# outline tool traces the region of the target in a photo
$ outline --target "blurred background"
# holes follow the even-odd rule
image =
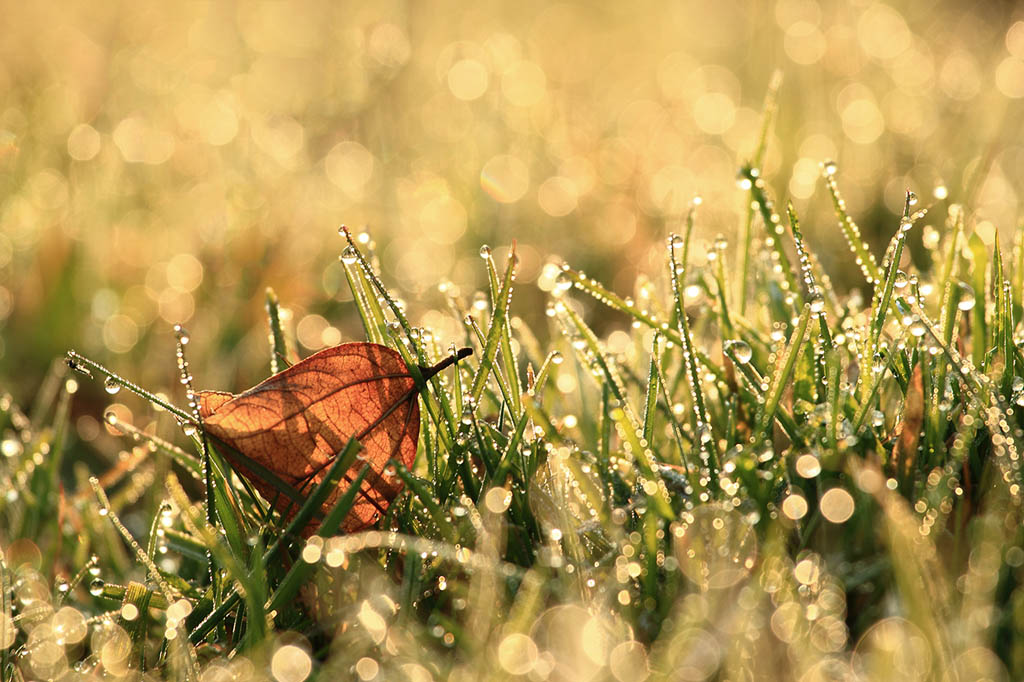
[[[638,274],[663,269],[663,243],[674,218],[697,193],[703,197],[691,258],[698,259],[719,233],[735,243],[748,199],[736,186],[737,168],[755,149],[763,100],[776,68],[785,76],[763,170],[777,199],[792,198],[803,219],[805,234],[843,290],[861,283],[820,181],[820,162],[836,158],[840,188],[877,255],[896,227],[905,189],[970,206],[976,228],[988,241],[1015,228],[1024,159],[1018,106],[1024,94],[1024,18],[1012,2],[698,2],[694,1],[458,3],[446,1],[169,3],[4,0],[0,7],[0,380],[18,399],[29,404],[50,362],[72,347],[155,390],[177,384],[171,325],[181,322],[192,332],[191,359],[198,388],[242,389],[265,377],[269,364],[262,292],[271,285],[289,309],[302,354],[363,335],[338,261],[341,223],[370,234],[386,280],[405,299],[413,321],[435,328],[444,345],[463,336],[456,317],[446,313],[438,284],[450,280],[466,299],[487,282],[477,249],[488,242],[499,257],[515,238],[522,263],[514,314],[542,322],[546,264],[566,260],[626,295]],[[81,438],[96,437],[102,408],[85,405],[76,423]],[[102,402],[102,387],[82,388]]]

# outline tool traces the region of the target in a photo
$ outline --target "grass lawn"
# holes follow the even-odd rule
[[[229,16],[123,8],[12,9],[17,25],[41,28],[51,63],[23,35],[3,52],[0,83],[14,94],[0,116],[0,665],[3,680],[616,680],[876,680],[1007,681],[1024,677],[1024,331],[1024,228],[1016,216],[1021,166],[1012,107],[1024,94],[1024,24],[992,7],[967,20],[958,2],[936,4],[938,37],[927,38],[928,16],[875,2],[845,12],[780,1],[769,18],[753,13],[736,26],[778,25],[776,45],[796,76],[755,72],[748,49],[719,36],[728,66],[715,66],[696,34],[688,50],[667,52],[677,14],[562,5],[490,14],[477,7],[451,27],[413,7],[344,16],[315,4],[293,14],[272,3]],[[608,63],[607,82],[624,102],[604,101],[591,64],[579,75],[558,65],[631,34],[653,36],[622,60],[652,65],[654,95]],[[811,117],[813,70],[826,75],[835,111]],[[701,15],[708,31],[737,19],[726,6]],[[964,42],[935,57],[960,20]],[[488,39],[463,40],[484,18]],[[885,89],[907,99],[895,117]],[[307,71],[330,91],[319,101]],[[852,39],[857,57],[833,53]],[[438,1],[440,18],[460,13]]]

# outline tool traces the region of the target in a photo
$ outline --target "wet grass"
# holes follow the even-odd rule
[[[75,353],[54,368],[27,414],[9,394],[0,400],[3,427],[0,652],[5,678],[158,676],[176,679],[517,679],[1017,679],[1024,669],[1021,629],[1021,407],[1024,403],[1024,367],[1016,321],[1022,316],[1021,230],[1009,255],[974,231],[963,208],[942,198],[926,209],[910,191],[884,254],[873,256],[841,198],[841,169],[826,160],[821,181],[835,208],[836,234],[859,264],[869,298],[836,292],[814,251],[834,247],[805,241],[792,205],[781,215],[755,162],[740,169],[739,182],[751,201],[750,227],[738,246],[719,238],[699,257],[689,239],[701,205],[667,221],[664,267],[620,294],[568,264],[549,264],[548,330],[530,329],[516,311],[516,250],[499,263],[486,246],[479,253],[490,287],[473,302],[442,286],[450,313],[462,321],[463,339],[442,339],[414,325],[378,273],[372,238],[342,230],[341,263],[368,340],[395,347],[411,365],[431,365],[465,345],[475,354],[425,384],[419,452],[414,467],[396,467],[406,489],[371,531],[340,536],[334,532],[356,497],[353,484],[308,540],[298,533],[357,456],[352,443],[294,518],[285,521],[225,464],[195,426],[194,405],[180,407]],[[113,409],[103,426],[125,442],[119,459],[94,466],[62,459],[70,446],[69,407],[83,380],[149,400],[157,420],[140,429]],[[272,291],[267,297],[270,367],[294,355],[294,332]],[[597,305],[630,329],[602,336],[590,326]],[[932,261],[915,268],[905,245],[922,231]],[[178,330],[178,367],[191,397],[187,332]]]

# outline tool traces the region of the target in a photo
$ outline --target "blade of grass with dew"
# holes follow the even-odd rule
[[[146,549],[146,554],[150,561],[155,561],[157,557],[158,541],[162,534],[162,523],[164,510],[169,508],[166,503],[161,503],[160,507],[154,515],[150,526]]]
[[[647,385],[642,433],[645,440],[650,443],[653,441],[657,403],[661,389],[660,380],[660,374],[658,370],[658,357],[660,353],[660,336],[655,333],[652,343],[650,362]]]
[[[109,499],[95,477],[88,481],[92,487],[101,510],[106,518],[130,547],[138,561],[142,563],[151,579],[154,583],[165,604],[169,604],[173,601],[170,587],[155,564],[112,510]],[[184,650],[189,664],[188,675],[189,679],[198,679],[198,664],[195,651],[191,644],[187,644]],[[177,634],[184,639],[186,634],[180,622],[175,629]],[[178,505],[184,508],[188,507],[187,502],[184,506]],[[201,513],[196,510],[196,514]]]
[[[509,258],[500,288],[496,297],[496,304],[492,309],[492,313],[484,343],[481,352],[480,364],[474,377],[470,390],[470,397],[474,405],[478,406],[490,373],[498,375],[496,357],[500,347],[501,338],[505,331],[505,321],[510,303],[512,291],[512,285],[515,275],[515,257],[513,251]]]
[[[992,298],[993,306],[993,313],[989,329],[989,336],[987,345],[994,361],[1002,360],[1004,370],[1012,357],[1007,354],[1004,337],[1004,331],[1006,319],[1006,309],[1003,288],[1004,273],[998,231],[994,234],[992,257],[989,264],[988,293]],[[1001,386],[1004,379],[1008,378],[1009,373],[1004,371],[999,377],[999,382]],[[986,369],[992,368],[993,363],[986,363]],[[1009,396],[1006,390],[1003,396]]]
[[[787,213],[796,246],[802,279],[807,293],[807,299],[810,305],[812,314],[816,319],[818,330],[818,334],[814,339],[812,344],[814,360],[815,382],[819,399],[825,394],[825,383],[827,372],[825,365],[825,349],[832,346],[832,339],[827,320],[825,309],[825,298],[811,268],[811,262],[805,246],[797,214],[791,200],[787,205]]]
[[[674,405],[669,394],[659,358],[655,361],[654,368],[657,374],[657,380],[666,417],[670,424],[678,453],[677,457],[673,458],[662,452],[662,458],[668,460],[669,464],[681,466],[690,474],[696,469],[685,455],[684,440],[689,442],[692,450],[693,444],[684,435],[682,427],[676,417]]]
[[[882,279],[882,273],[870,249],[861,236],[859,228],[847,211],[845,200],[841,197],[836,179],[837,165],[831,160],[822,163],[822,174],[833,203],[833,207],[839,222],[839,226],[847,242],[855,257],[856,263],[860,268],[868,284],[873,286]]]
[[[178,553],[184,557],[198,561],[205,561],[206,557],[205,550],[205,546],[190,535],[175,529],[166,529],[164,536],[168,550]]]
[[[691,398],[695,413],[697,444],[702,465],[707,466],[711,485],[716,488],[719,465],[717,447],[710,418],[702,388],[696,356],[682,299],[681,284],[686,266],[685,262],[677,262],[675,254],[678,238],[673,234],[668,240],[668,264],[674,308],[682,352],[684,369],[689,385]]]
[[[951,343],[959,306],[961,290],[957,282],[959,275],[961,240],[963,231],[964,215],[963,210],[958,207],[950,207],[949,216],[947,224],[951,231],[948,243],[940,280],[943,284],[943,289],[940,306],[940,326],[942,330],[942,340],[947,345]],[[944,385],[946,366],[940,363],[937,381],[938,387]]]
[[[401,463],[395,463],[396,473],[402,480],[414,496],[424,507],[429,513],[441,536],[448,542],[454,542],[457,535],[456,531],[446,517],[445,511],[431,493],[429,488],[423,480],[413,474]]]
[[[521,451],[520,446],[525,431],[531,419],[531,413],[525,409],[518,419],[507,444],[499,459],[495,476],[489,485],[499,485],[503,483],[506,473],[513,466],[512,457],[513,452]],[[531,391],[532,395],[542,392],[547,382],[548,372],[550,365],[548,360],[542,368],[536,379],[535,386]],[[530,480],[530,472],[525,462],[521,462],[522,475],[521,482],[525,484]]]
[[[267,313],[271,348],[271,360],[270,365],[272,375],[290,366],[289,355],[285,336],[281,324],[279,300],[274,290],[268,286],[265,296],[265,308]]]
[[[420,375],[418,367],[431,364],[415,340],[418,335],[413,333],[413,329],[403,311],[379,278],[356,245],[349,230],[344,226],[340,229],[352,250],[349,254],[350,260],[353,256],[360,266],[362,273],[376,289],[389,308],[403,330],[417,356],[417,363],[407,361],[410,371],[417,385],[425,387],[426,383]],[[458,432],[458,420],[452,412],[451,406],[447,393],[443,388],[439,377],[434,376],[429,381],[433,388],[432,395],[436,398],[441,410],[441,415],[437,415],[436,411],[430,401],[423,401],[432,419],[437,423],[444,422],[447,429],[445,436],[446,446],[451,450],[451,442]],[[510,270],[515,256],[514,247],[510,253]],[[397,349],[404,356],[406,352],[402,344],[397,344]],[[376,304],[376,297],[371,297]]]
[[[336,456],[321,480],[313,487],[284,530],[267,549],[263,559],[264,568],[275,560],[282,547],[282,542],[300,537],[302,530],[319,514],[323,504],[338,485],[345,474],[352,466],[362,446],[357,440],[351,438]]]
[[[509,314],[505,313],[499,339],[504,368],[504,377],[510,389],[511,405],[514,419],[518,418],[522,412],[521,396],[523,389],[520,381],[517,361],[511,349],[511,328]],[[484,259],[488,275],[491,309],[494,310],[499,303],[502,287],[499,281],[496,268],[489,248],[481,247],[481,253],[486,255]],[[498,367],[494,367],[494,373],[496,377],[502,373]],[[512,253],[516,247],[513,243]]]
[[[840,383],[841,363],[839,348],[834,344],[830,344],[825,350],[823,359],[827,378],[826,385],[827,394],[826,401],[830,408],[830,419],[827,431],[826,444],[829,450],[837,453],[838,449],[842,404],[840,399],[841,387]]]
[[[135,661],[141,671],[145,669],[145,660],[144,655],[146,638],[150,625],[149,611],[151,598],[153,594],[145,585],[133,581],[127,585],[118,618],[117,623],[127,633],[132,644],[131,658]]]
[[[983,369],[985,364],[985,355],[988,349],[988,327],[986,319],[986,312],[988,297],[986,286],[986,275],[988,268],[989,257],[987,247],[975,231],[967,238],[967,247],[972,257],[972,267],[970,273],[971,285],[973,289],[975,304],[971,310],[970,322],[972,343],[971,354],[972,362],[976,368]]]
[[[572,282],[575,287],[588,294],[598,301],[613,309],[618,310],[628,315],[636,321],[647,326],[663,335],[665,339],[679,347],[683,347],[684,343],[678,331],[669,326],[668,321],[661,321],[655,316],[608,290],[598,282],[582,273],[566,267],[563,272]],[[723,369],[716,364],[705,354],[695,349],[696,356],[702,368],[715,376],[716,380],[724,381],[726,377]],[[685,241],[682,241],[683,247],[685,252]],[[734,322],[741,319],[733,317]]]
[[[295,487],[282,479],[270,470],[216,438],[210,437],[211,446],[211,454],[217,455],[224,471],[230,470],[230,467],[223,467],[224,457],[219,454],[221,450],[232,453],[233,457],[245,462],[246,468],[250,470],[253,476],[274,489],[275,494],[282,495],[297,506],[301,506],[305,498]]]
[[[886,263],[884,278],[876,283],[872,304],[872,315],[867,337],[867,357],[874,359],[879,351],[879,343],[893,296],[897,276],[900,272],[899,267],[906,240],[906,236],[913,225],[916,218],[924,214],[920,211],[911,216],[911,208],[917,198],[908,190],[905,201],[903,214]],[[859,379],[859,383],[864,387],[863,381]]]
[[[501,372],[494,371],[490,373],[498,387],[502,399],[500,402],[494,394],[487,390],[487,381],[483,382],[485,387],[480,397],[487,396],[492,400],[500,414],[505,407],[510,404],[512,390],[505,380],[505,378]],[[490,325],[487,338],[473,316],[467,316],[465,322],[471,328],[479,346],[485,352],[488,347],[490,334]],[[471,388],[469,399],[472,404],[474,414],[479,408],[479,404],[474,397]],[[477,378],[477,374],[473,374],[471,386],[475,384]],[[480,370],[478,365],[478,373]]]
[[[173,475],[166,483],[168,493],[178,506],[185,511],[182,518],[192,535],[200,539],[220,569],[224,570],[229,578],[239,584],[241,597],[245,604],[247,623],[245,641],[247,646],[254,646],[266,637],[267,623],[265,606],[267,589],[265,571],[249,571],[243,558],[235,555],[216,530],[208,524],[205,517],[197,510],[189,505],[187,496]],[[194,643],[200,642],[194,629],[189,635],[190,641]],[[221,625],[223,621],[213,623],[206,633]],[[226,603],[226,599],[221,602],[221,607]]]
[[[773,73],[762,107],[760,131],[754,153],[747,166],[758,168],[762,166],[770,133],[777,110],[778,93],[782,82],[782,72],[776,69]],[[746,314],[751,269],[750,258],[753,240],[753,224],[755,212],[753,189],[751,185],[746,208],[741,240],[742,248],[739,283],[739,309],[741,316]]]
[[[583,344],[573,344],[581,363],[585,366],[591,367],[604,377],[604,385],[609,388],[610,394],[617,402],[619,406],[610,410],[609,414],[616,425],[624,442],[629,444],[633,455],[633,460],[637,465],[643,477],[652,483],[657,489],[652,498],[661,514],[671,516],[672,514],[664,484],[650,448],[642,445],[642,428],[629,404],[622,381],[609,358],[605,354],[597,337],[581,318],[570,307],[562,305],[558,319],[569,330],[583,340]]]
[[[998,358],[1002,360],[1002,367],[999,377],[999,386],[1005,400],[1010,398],[1014,359],[1013,328],[1012,286],[1006,277],[1000,245],[998,229],[994,237],[990,282],[990,289],[995,300],[994,317],[989,345],[996,353]]]
[[[748,385],[747,387],[737,381],[738,394],[752,413],[757,414],[763,404],[765,391],[761,388],[765,383],[760,371],[756,368],[754,358],[742,363],[738,357],[735,344],[728,344],[723,350],[742,374]],[[794,444],[799,445],[803,443],[803,438],[799,435],[795,420],[791,413],[781,404],[776,408],[776,418],[786,435]]]
[[[771,440],[770,426],[774,420],[776,411],[781,400],[784,391],[793,373],[798,358],[802,352],[811,314],[810,304],[805,304],[795,329],[781,358],[777,363],[777,369],[771,379],[769,388],[765,396],[765,401],[757,419],[754,435],[755,442]]]
[[[249,534],[241,513],[232,497],[228,491],[228,483],[223,476],[212,476],[213,489],[211,497],[216,508],[217,518],[223,536],[231,550],[238,557],[248,557],[249,549],[246,541]]]
[[[714,272],[715,290],[713,295],[718,304],[717,316],[719,323],[720,338],[722,342],[735,336],[735,332],[727,299],[727,289],[724,263],[727,247],[727,242],[717,240],[708,255],[710,259],[714,253]]]
[[[116,413],[111,411],[104,415],[104,421],[114,429],[126,435],[136,442],[146,442],[154,452],[167,455],[169,459],[179,465],[197,481],[202,481],[201,463],[197,457],[172,443],[158,436],[144,432],[128,422],[123,422],[117,417]]]
[[[623,442],[624,448],[633,455],[631,459],[637,466],[641,475],[640,482],[645,495],[655,511],[665,519],[675,519],[675,513],[672,509],[666,485],[663,480],[652,450],[641,438],[635,422],[624,406],[611,408],[610,416]]]
[[[291,568],[275,591],[270,599],[267,612],[278,612],[294,600],[300,588],[307,583],[316,565],[303,561],[297,561]],[[363,481],[370,469],[368,465],[363,467],[346,490],[325,517],[316,533],[319,537],[326,538],[335,535],[342,521],[349,512],[356,500],[358,492]]]
[[[763,222],[767,235],[765,239],[766,245],[770,250],[771,257],[776,270],[781,277],[781,286],[787,292],[792,292],[802,303],[803,297],[797,284],[795,272],[790,263],[782,241],[785,231],[780,216],[775,210],[773,202],[769,199],[767,185],[757,168],[747,165],[742,168],[740,173],[745,186],[748,182],[752,200],[757,206]]]
[[[112,383],[146,400],[154,406],[169,412],[181,423],[188,423],[193,421],[193,416],[160,397],[148,391],[120,376],[103,366],[81,355],[73,350],[69,350],[66,355],[66,360],[70,368],[85,373],[91,378],[91,371],[95,371],[102,375]]]
[[[346,248],[341,257],[344,272],[358,313],[362,322],[368,341],[386,346],[385,321],[382,312],[376,302],[376,296],[372,295],[372,291],[368,294],[364,286],[366,282],[360,267],[356,266],[354,256],[349,254],[349,248],[355,248],[350,246]],[[374,304],[370,303],[373,298]]]

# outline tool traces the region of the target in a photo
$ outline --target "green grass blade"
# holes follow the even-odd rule
[[[768,195],[767,185],[757,168],[747,165],[742,168],[740,174],[745,188],[748,184],[752,200],[757,206],[766,230],[765,244],[770,250],[774,268],[781,278],[780,284],[785,291],[792,292],[802,301],[802,295],[797,283],[795,272],[791,265],[782,242],[785,230],[780,217]]]
[[[686,266],[685,262],[677,263],[675,253],[677,239],[673,236],[668,239],[668,262],[674,307],[681,345],[685,372],[689,384],[691,397],[695,413],[697,441],[702,465],[708,468],[709,475],[713,485],[717,485],[718,457],[716,442],[701,383],[695,350],[689,330],[688,322],[682,302],[681,282]]]
[[[781,358],[777,363],[777,369],[770,381],[770,387],[766,393],[764,405],[758,416],[754,433],[755,441],[771,440],[771,433],[769,427],[773,421],[784,391],[793,373],[797,360],[801,354],[811,315],[811,308],[809,304],[805,304],[797,325]]]
[[[643,437],[648,442],[653,442],[657,401],[661,388],[658,364],[658,358],[660,351],[660,337],[656,334],[653,341],[652,346],[646,394],[643,427]]]
[[[985,357],[989,347],[989,331],[986,316],[987,303],[989,299],[986,283],[986,275],[989,263],[988,249],[975,231],[967,240],[967,245],[972,257],[971,282],[975,299],[975,303],[971,311],[971,358],[975,367],[981,369],[985,368]]]
[[[762,108],[760,132],[753,156],[747,165],[752,168],[762,168],[769,137],[777,110],[778,93],[782,82],[782,71],[776,70],[773,74],[767,90]],[[741,316],[746,314],[748,291],[751,285],[751,253],[753,241],[753,223],[756,209],[754,204],[753,187],[749,191],[750,196],[747,202],[741,240],[742,248],[739,283],[739,309]]]
[[[302,560],[295,562],[271,597],[267,607],[267,613],[279,612],[294,600],[300,588],[307,583],[317,565]],[[317,531],[316,535],[324,538],[333,536],[337,531],[342,521],[351,509],[357,498],[358,492],[365,477],[370,470],[369,465],[363,467],[324,519]]]
[[[285,337],[281,323],[278,297],[273,289],[268,286],[265,296],[265,307],[267,312],[270,332],[271,356],[270,366],[272,375],[289,366],[289,354]]]
[[[882,280],[882,273],[870,249],[861,236],[859,228],[847,211],[845,200],[841,197],[836,179],[836,164],[832,161],[825,161],[822,165],[824,179],[833,203],[834,210],[837,216],[840,228],[843,233],[859,267],[868,284],[873,285]]]

